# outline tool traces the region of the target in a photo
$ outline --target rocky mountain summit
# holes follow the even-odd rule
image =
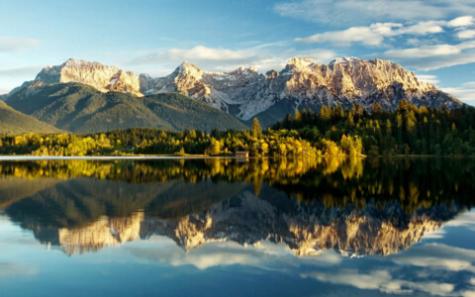
[[[167,76],[162,78],[154,78],[144,75],[141,76],[142,90],[145,94],[153,94],[165,92],[178,92],[184,95],[204,102],[214,107],[229,112],[231,105],[241,105],[248,101],[252,101],[250,96],[255,96],[255,91],[259,89],[264,77],[255,70],[251,68],[240,68],[230,72],[215,73],[211,72],[205,72],[195,65],[184,62],[174,72]]]
[[[69,59],[63,64],[56,66],[50,66],[42,69],[33,82],[37,86],[45,84],[64,83],[75,82],[91,86],[102,92],[116,91],[117,92],[129,93],[141,97],[139,77],[134,73],[129,71],[125,71],[113,66],[108,66],[95,62],[91,62],[80,60]]]
[[[433,85],[420,81],[415,74],[392,62],[378,59],[368,61],[355,58],[343,58],[335,60],[327,65],[318,64],[304,58],[292,58],[282,71],[272,70],[263,75],[250,68],[241,68],[231,72],[219,73],[207,73],[190,64],[183,64],[167,78],[155,80],[155,88],[148,89],[147,92],[157,92],[174,90],[191,97],[204,101],[213,106],[234,114],[243,121],[281,106],[286,106],[285,112],[292,112],[296,109],[306,108],[316,110],[323,105],[335,106],[340,105],[348,107],[356,103],[368,108],[377,101],[384,108],[390,110],[396,108],[400,99],[407,99],[417,105],[436,107],[446,106],[450,108],[460,106],[461,102],[439,90]]]
[[[102,92],[112,91],[132,94],[139,97],[165,93],[178,93],[226,112],[246,121],[258,116],[266,123],[280,119],[287,114],[299,109],[319,110],[322,105],[350,107],[356,103],[369,109],[376,102],[389,111],[396,108],[400,100],[406,99],[417,105],[454,108],[463,105],[460,101],[441,91],[434,86],[418,79],[415,74],[392,62],[380,59],[366,60],[355,58],[339,58],[326,65],[317,63],[305,58],[292,58],[281,71],[271,70],[264,74],[252,68],[241,68],[228,72],[207,72],[190,63],[183,63],[169,75],[164,77],[154,78],[146,74],[138,74],[98,63],[71,59],[60,65],[44,68],[33,81],[26,83],[11,93],[27,88],[33,90],[43,86],[58,83],[74,82],[88,85]]]

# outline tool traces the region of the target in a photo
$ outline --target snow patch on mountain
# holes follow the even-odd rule
[[[462,103],[439,90],[433,85],[418,79],[415,74],[392,62],[380,59],[366,60],[350,57],[338,58],[326,65],[315,63],[312,59],[295,57],[290,60],[281,71],[271,70],[264,74],[253,68],[242,67],[228,72],[207,72],[188,62],[181,63],[169,76],[155,78],[145,74],[138,74],[98,63],[71,59],[60,65],[47,67],[41,71],[33,82],[29,82],[27,86],[39,87],[45,84],[76,82],[91,86],[102,92],[114,91],[128,93],[138,96],[165,93],[179,93],[232,114],[243,120],[249,120],[279,103],[291,105],[296,109],[301,108],[317,109],[323,105],[335,105],[350,106],[357,103],[369,109],[376,102],[386,109],[394,109],[401,99],[406,99],[416,104],[434,107],[446,106],[450,108],[461,106]]]

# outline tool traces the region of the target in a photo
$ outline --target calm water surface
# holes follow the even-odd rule
[[[0,162],[0,296],[332,296],[475,296],[475,211],[471,210],[475,203],[475,162],[464,160],[370,160],[363,163],[318,165],[301,162],[239,162],[234,160],[128,161],[105,162],[83,161]]]

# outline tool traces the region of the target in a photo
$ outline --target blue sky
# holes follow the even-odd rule
[[[467,102],[475,103],[475,0],[302,0],[200,0],[135,0],[95,1],[18,0],[0,1],[0,94],[32,78],[43,66],[58,64],[71,57],[98,61],[157,76],[167,74],[183,61],[193,62],[206,70],[215,71],[227,70],[242,66],[253,66],[262,71],[283,66],[291,56],[304,56],[325,63],[338,56],[354,56],[364,58],[384,58],[398,62]]]

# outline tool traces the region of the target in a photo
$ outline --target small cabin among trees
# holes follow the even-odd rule
[[[237,158],[244,159],[248,159],[249,157],[249,152],[247,151],[236,151],[235,156]]]

